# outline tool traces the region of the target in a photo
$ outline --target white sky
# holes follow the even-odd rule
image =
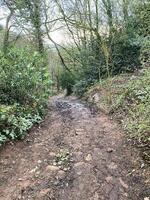
[[[4,17],[5,19],[8,14],[8,12],[3,8],[5,7],[0,6],[0,24],[3,25],[5,24],[5,20]]]
[[[66,42],[67,38],[65,32],[62,30],[58,30],[51,33],[51,35],[52,39],[57,43],[59,44],[64,43]],[[0,25],[5,26],[6,20],[7,15],[8,17],[8,12],[4,7],[0,6]],[[46,39],[45,41],[48,43],[49,41]]]

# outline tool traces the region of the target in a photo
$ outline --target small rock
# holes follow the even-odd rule
[[[32,140],[28,139],[25,141],[29,143],[30,142],[32,142]]]
[[[58,171],[59,169],[59,167],[51,165],[49,165],[46,167],[46,171]]]
[[[91,154],[88,154],[85,158],[85,160],[89,162],[90,160],[91,162],[92,158]]]
[[[128,194],[126,193],[122,194],[126,197],[128,197]]]
[[[128,185],[125,183],[124,182],[121,177],[120,179],[119,177],[119,180],[121,184],[124,188],[128,189]]]
[[[62,179],[65,178],[66,174],[63,170],[59,170],[57,174],[58,178],[58,179]]]
[[[45,189],[41,190],[39,195],[40,197],[44,197],[46,195],[50,192],[50,189]]]
[[[144,168],[145,166],[145,164],[143,162],[141,165],[141,168]]]
[[[130,172],[129,172],[127,176],[131,175],[137,170],[134,169]]]
[[[85,165],[85,163],[83,162],[78,162],[74,164],[75,169],[76,168],[81,166],[81,167]]]
[[[38,167],[36,166],[35,168],[30,171],[30,173],[35,173],[37,171]]]
[[[43,162],[40,160],[38,160],[38,164],[41,164]]]
[[[106,183],[110,183],[113,179],[113,177],[112,176],[108,176],[108,178],[107,176],[105,180],[108,182]]]
[[[67,188],[69,185],[69,183],[64,184],[66,185]]]
[[[100,98],[98,93],[95,93],[92,97],[92,101],[96,103],[99,102]]]
[[[53,162],[53,166],[56,166],[58,164],[55,162]]]
[[[84,133],[84,130],[82,129],[76,129],[75,132],[76,135],[80,135]]]
[[[38,171],[37,170],[36,175],[39,175],[40,173],[40,171]]]
[[[112,148],[108,148],[107,151],[108,153],[112,153],[114,150]]]
[[[111,162],[109,166],[108,164],[108,168],[111,169],[116,169],[117,167],[117,166],[113,161],[112,164]]]
[[[8,173],[8,170],[5,170],[2,172],[7,173]]]
[[[50,152],[49,155],[51,157],[55,157],[57,155],[53,152]]]
[[[65,172],[69,170],[69,168],[63,168],[63,169]]]
[[[22,196],[20,195],[16,198],[18,198],[18,200],[21,200]]]

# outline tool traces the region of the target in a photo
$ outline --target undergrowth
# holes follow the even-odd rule
[[[132,139],[138,142],[139,146],[144,147],[148,149],[148,153],[144,152],[146,159],[150,160],[149,150],[150,138],[150,70],[142,70],[139,75],[128,75],[118,76],[103,81],[92,88],[90,90],[87,95],[94,93],[99,93],[99,101],[95,103],[106,112],[111,114],[117,118],[121,123],[123,127]]]
[[[11,48],[6,56],[2,53],[4,52],[0,52],[0,145],[9,140],[19,139],[23,137],[27,131],[31,128],[34,123],[39,123],[44,115],[47,102],[50,93],[49,88],[50,82],[49,78],[49,74],[47,70],[47,65],[45,57],[36,52],[32,52],[28,49],[21,49]]]

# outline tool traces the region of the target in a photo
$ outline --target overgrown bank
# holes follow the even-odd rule
[[[63,58],[63,66],[57,75],[58,81],[57,81],[63,89],[66,89],[68,94],[74,92],[76,95],[81,97],[84,93],[88,91],[88,88],[95,84],[95,83],[105,79],[111,77],[125,73],[132,73],[144,67],[149,67],[150,59],[150,26],[149,28],[150,20],[149,16],[150,14],[150,2],[148,1],[143,2],[139,1],[135,3],[127,1],[120,3],[120,16],[116,19],[117,14],[114,8],[118,6],[116,1],[109,1],[102,1],[105,2],[103,6],[106,12],[101,11],[108,21],[105,25],[100,23],[99,20],[96,25],[93,19],[97,15],[92,13],[89,17],[91,21],[89,25],[89,20],[81,22],[82,26],[74,27],[78,34],[79,29],[83,37],[76,38],[76,35],[73,31],[72,33],[75,39],[76,45],[65,46],[60,52]],[[87,13],[82,13],[86,20]],[[98,23],[98,30],[95,28]],[[106,28],[105,32],[100,29],[104,29]],[[101,16],[97,16],[102,20]],[[118,23],[118,18],[121,20]],[[89,5],[83,5],[86,7]],[[73,27],[72,23],[70,26]]]
[[[114,116],[122,125],[128,134],[130,138],[134,139],[135,142],[143,149],[143,155],[146,160],[150,162],[150,108],[150,70],[141,70],[138,74],[117,76],[113,78],[108,79],[96,84],[85,94],[85,98],[89,101],[95,104],[99,108],[108,113]]]
[[[22,49],[12,48],[5,54],[0,51],[0,145],[1,145],[8,140],[13,140],[18,138],[22,138],[28,129],[29,130],[32,126],[32,125],[41,121],[44,114],[47,102],[48,97],[50,93],[49,87],[50,83],[49,74],[47,70],[47,63],[45,62],[46,58],[38,53],[37,52],[33,52],[29,49]]]

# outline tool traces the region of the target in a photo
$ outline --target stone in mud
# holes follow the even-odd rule
[[[92,102],[97,103],[100,101],[100,97],[98,93],[95,93],[92,97]]]
[[[35,168],[30,171],[30,173],[35,173],[38,169],[37,165]]]
[[[55,157],[56,155],[56,153],[52,152],[50,152],[49,155],[51,157]]]
[[[50,189],[44,189],[40,191],[39,196],[41,198],[46,196],[50,191]]]
[[[112,153],[114,150],[112,148],[108,148],[107,151],[108,153]]]
[[[40,164],[43,162],[40,160],[39,159],[37,163]]]
[[[113,177],[111,176],[107,176],[109,177],[105,177],[107,178],[105,179],[107,183],[111,182],[113,179]]]
[[[58,171],[59,169],[59,167],[51,165],[49,165],[46,167],[46,171]]]
[[[117,169],[117,165],[113,162],[112,162],[108,165],[106,166],[110,169]]]
[[[57,174],[57,178],[60,179],[64,179],[66,175],[66,174],[63,170],[59,170]]]
[[[85,158],[86,161],[88,162],[92,160],[92,155],[90,154],[88,154]]]
[[[76,129],[75,132],[76,135],[80,135],[84,133],[84,129]]]
[[[77,168],[85,165],[85,163],[83,162],[77,162],[79,163],[75,163],[74,167]]]
[[[119,180],[122,186],[126,189],[128,189],[128,185],[121,179],[123,178],[119,178]]]

